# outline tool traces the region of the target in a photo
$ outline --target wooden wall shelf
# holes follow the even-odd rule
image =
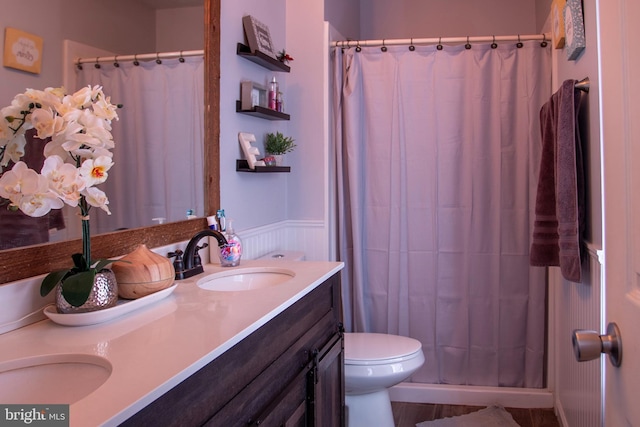
[[[249,47],[241,43],[237,43],[237,55],[257,64],[272,71],[283,72],[290,72],[290,67],[284,63],[261,52],[260,51],[252,52]]]
[[[240,172],[263,173],[273,173],[282,172],[286,173],[290,172],[290,166],[255,166],[254,169],[250,169],[247,160],[241,159],[236,159],[236,171]]]
[[[270,120],[290,120],[290,115],[285,113],[280,112],[267,108],[259,106],[255,106],[250,110],[241,110],[241,101],[237,100],[236,103],[236,112],[249,115],[260,118]]]

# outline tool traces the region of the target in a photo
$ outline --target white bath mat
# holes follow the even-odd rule
[[[513,417],[503,408],[499,406],[492,406],[475,412],[463,415],[430,421],[427,421],[416,424],[416,427],[520,427],[513,419]]]

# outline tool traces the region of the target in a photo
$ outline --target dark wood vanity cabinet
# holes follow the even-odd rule
[[[344,366],[343,336],[341,323],[340,286],[339,274],[336,274],[259,329],[123,423],[129,426],[198,426],[202,425],[218,427],[245,426],[311,426],[328,427],[344,425]]]

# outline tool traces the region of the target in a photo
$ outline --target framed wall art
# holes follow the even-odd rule
[[[552,30],[553,44],[556,49],[562,49],[565,45],[565,30],[563,13],[566,2],[566,0],[553,0],[551,11],[552,21]]]
[[[568,60],[576,60],[586,46],[583,15],[581,0],[567,0],[564,10],[565,38],[565,44],[567,51],[567,56]]]
[[[243,16],[243,26],[248,45],[252,52],[258,51],[276,59],[277,58],[271,38],[270,32],[268,27],[250,15]]]
[[[3,66],[37,74],[41,72],[43,45],[43,38],[17,29],[6,27],[5,34]]]

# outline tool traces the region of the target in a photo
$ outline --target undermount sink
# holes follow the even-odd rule
[[[4,404],[71,404],[87,396],[103,384],[110,377],[112,370],[112,366],[108,360],[98,356],[83,354],[56,354],[23,358],[0,363],[0,401]]]
[[[214,291],[246,291],[260,289],[279,285],[289,280],[295,276],[295,272],[287,269],[274,267],[249,267],[245,268],[235,268],[217,273],[211,274],[199,280],[196,284],[202,289]]]

